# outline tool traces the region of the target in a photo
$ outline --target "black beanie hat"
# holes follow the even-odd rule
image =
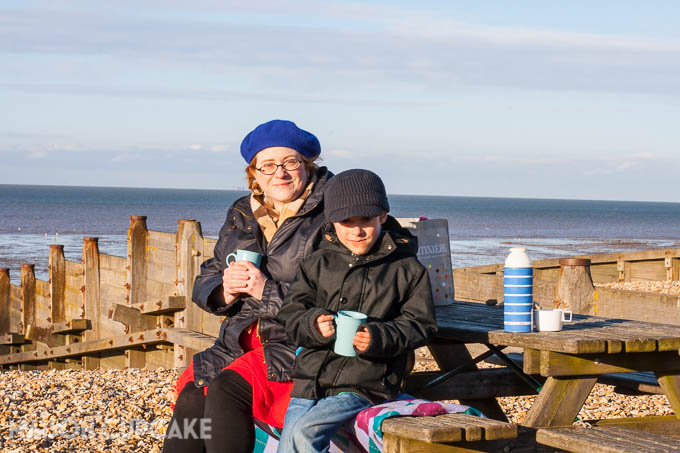
[[[373,217],[381,215],[383,211],[389,212],[389,205],[384,184],[378,175],[370,171],[361,169],[352,169],[340,173],[331,178],[324,191],[324,212],[327,222],[337,222],[352,217]]]

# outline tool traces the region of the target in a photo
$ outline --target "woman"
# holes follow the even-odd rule
[[[194,356],[193,362],[178,380],[178,398],[164,444],[164,452],[222,451],[252,453],[254,444],[254,418],[273,426],[282,427],[292,387],[290,374],[296,353],[287,343],[285,332],[276,317],[288,287],[296,273],[298,263],[318,247],[324,220],[322,198],[324,185],[331,174],[325,167],[318,168],[313,162],[320,155],[320,144],[314,135],[299,128],[290,121],[273,120],[259,126],[247,135],[241,145],[241,153],[248,164],[246,170],[251,194],[236,201],[229,209],[212,257],[204,263],[194,285],[192,300],[207,311],[225,317],[219,336],[213,347]],[[259,268],[248,261],[235,261],[227,267],[225,258],[238,249],[254,251],[263,255]]]

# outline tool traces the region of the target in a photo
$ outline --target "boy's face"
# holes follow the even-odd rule
[[[340,242],[356,255],[363,255],[369,252],[380,236],[381,226],[386,220],[388,214],[384,212],[380,216],[370,217],[351,217],[338,222],[333,223],[337,235]]]

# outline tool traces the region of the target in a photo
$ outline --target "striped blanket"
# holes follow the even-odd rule
[[[387,418],[397,416],[431,416],[449,413],[462,413],[484,417],[482,413],[472,407],[449,403],[433,402],[415,398],[408,395],[402,395],[397,400],[388,402],[368,408],[358,414],[355,419],[343,426],[332,442],[330,452],[335,453],[377,453],[382,451],[382,422]],[[276,428],[256,426],[256,445],[253,453],[275,453],[278,443],[278,435],[280,434]]]

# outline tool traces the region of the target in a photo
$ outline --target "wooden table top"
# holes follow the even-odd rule
[[[677,351],[680,347],[680,326],[619,319],[615,319],[581,315],[573,315],[573,323],[564,323],[562,331],[553,332],[512,333],[503,331],[503,308],[477,303],[457,301],[449,305],[435,307],[439,330],[434,339],[470,343],[484,343],[575,354],[598,353],[650,352],[659,351]]]

